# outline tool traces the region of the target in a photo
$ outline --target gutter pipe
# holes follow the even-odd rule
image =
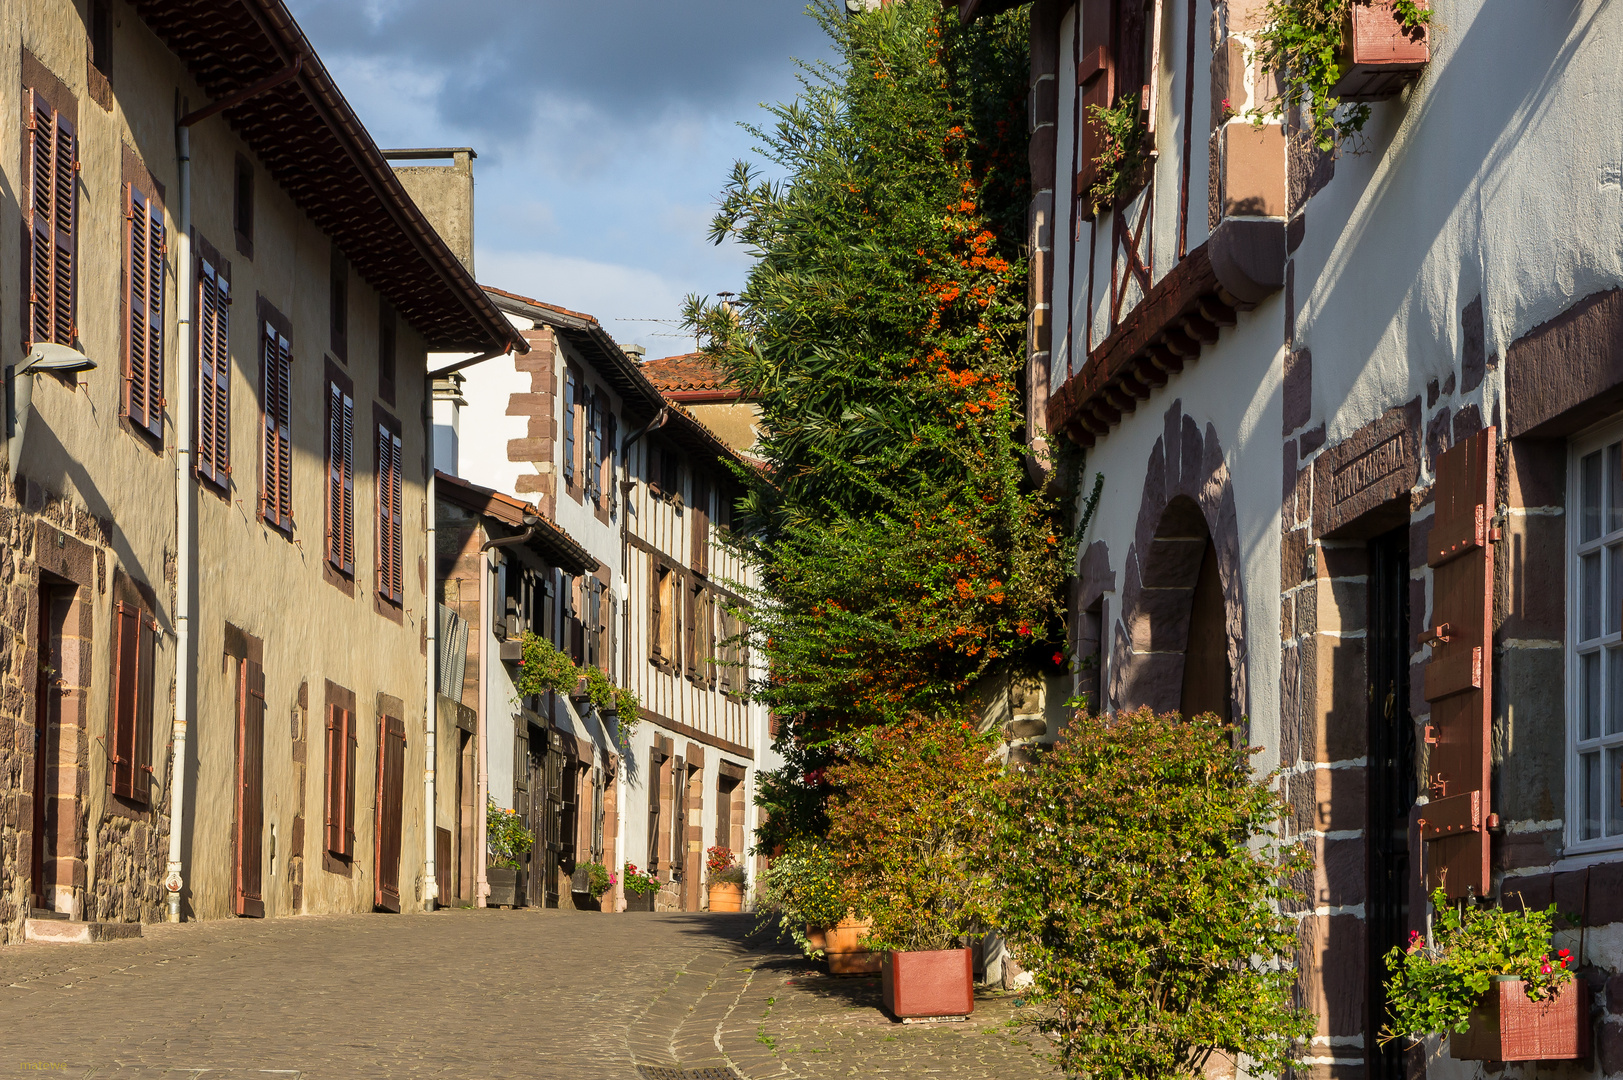
[[[477,907],[486,907],[489,888],[487,872],[488,842],[486,809],[489,799],[488,750],[489,664],[490,654],[489,641],[491,620],[489,579],[494,566],[488,562],[488,552],[494,548],[521,544],[530,540],[539,521],[534,515],[525,514],[526,527],[522,533],[510,537],[488,540],[480,547],[479,658],[479,684],[477,729],[479,770],[477,780],[479,852],[475,893]]]

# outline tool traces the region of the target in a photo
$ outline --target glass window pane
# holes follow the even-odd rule
[[[1581,463],[1582,506],[1581,521],[1581,542],[1586,542],[1599,538],[1601,521],[1601,453],[1597,451],[1584,457]]]
[[[1606,835],[1611,836],[1623,835],[1623,748],[1614,748],[1607,751]]]
[[[1587,641],[1599,637],[1601,633],[1600,619],[1602,598],[1601,557],[1599,552],[1594,552],[1582,557],[1580,570],[1581,610],[1580,641]]]
[[[1583,654],[1579,657],[1580,701],[1580,740],[1588,740],[1600,737],[1601,690],[1601,657],[1599,651]]]
[[[1607,570],[1607,591],[1606,610],[1604,618],[1607,633],[1615,633],[1623,628],[1623,545],[1614,545],[1608,549]]]
[[[1623,443],[1614,443],[1606,448],[1607,497],[1605,528],[1608,533],[1614,532],[1623,527]]]
[[[1579,825],[1580,839],[1587,840],[1601,836],[1601,754],[1596,752],[1580,756],[1579,765]]]
[[[1606,731],[1608,735],[1623,732],[1623,649],[1610,649],[1607,654],[1607,670]]]

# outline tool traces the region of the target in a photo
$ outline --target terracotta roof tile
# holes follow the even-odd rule
[[[644,374],[664,394],[697,391],[730,391],[732,387],[712,360],[703,353],[694,352],[647,361],[641,365]]]

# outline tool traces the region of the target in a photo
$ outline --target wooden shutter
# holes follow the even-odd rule
[[[575,479],[577,383],[574,372],[566,367],[565,393],[563,403],[563,415],[565,439],[563,468],[566,485],[572,485]]]
[[[260,515],[263,520],[285,530],[293,528],[291,458],[291,372],[292,360],[289,342],[267,321],[261,327],[263,433]]]
[[[352,858],[354,834],[354,764],[356,737],[352,712],[337,705],[329,705],[326,762],[326,846],[331,853],[342,858]]]
[[[72,346],[78,336],[75,321],[77,196],[76,174],[78,169],[74,121],[55,111],[37,91],[29,90],[29,122],[28,163],[30,171],[27,234],[30,287],[27,332],[28,344],[48,341]]]
[[[114,794],[128,798],[135,797],[136,719],[139,680],[140,612],[134,607],[119,601],[115,613],[115,663],[113,675],[114,699],[110,734],[112,787]]]
[[[1432,654],[1424,672],[1425,697],[1432,711],[1426,740],[1431,743],[1426,780],[1428,803],[1422,807],[1419,820],[1429,890],[1442,884],[1450,898],[1485,895],[1489,888],[1489,825],[1491,729],[1493,559],[1496,428],[1490,426],[1456,445],[1437,458],[1434,523],[1427,544],[1427,561],[1433,572],[1433,625],[1420,636],[1432,642]]]
[[[401,911],[399,880],[402,841],[405,734],[404,723],[395,717],[380,716],[375,825],[375,847],[374,898],[376,906],[395,912]]]
[[[160,438],[162,434],[164,353],[163,348],[164,312],[163,308],[165,231],[161,205],[131,185],[126,185],[126,243],[125,292],[126,311],[123,408],[133,424]]]
[[[698,677],[700,659],[697,652],[697,643],[698,611],[701,587],[695,583],[684,597],[684,633],[683,640],[686,671],[690,677]]]
[[[329,382],[328,419],[328,500],[327,558],[333,566],[346,574],[352,575],[354,571],[353,505],[354,501],[353,400],[336,382]]]
[[[378,499],[378,592],[394,603],[403,603],[402,457],[402,439],[380,423],[378,427],[377,459]]]
[[[649,572],[649,611],[648,632],[650,656],[658,658],[664,656],[664,614],[662,608],[662,594],[663,574],[659,565],[651,560],[648,564]]]
[[[692,506],[691,565],[696,574],[707,575],[709,569],[708,558],[709,554],[710,488],[707,477],[696,469],[693,478],[693,501]]]
[[[614,465],[617,434],[617,422],[612,412],[606,412],[603,418],[604,436],[604,445],[602,455],[602,475],[601,486],[603,493],[603,508],[612,515],[617,511],[618,486],[616,482]]]
[[[584,394],[586,420],[585,441],[586,457],[584,485],[587,497],[594,500],[599,498],[601,477],[600,471],[602,430],[601,425],[601,394],[593,392]]]
[[[202,477],[222,487],[228,483],[230,454],[229,402],[230,391],[229,322],[230,284],[218,269],[201,258],[198,262],[197,353],[198,396],[196,469]]]
[[[1081,35],[1082,49],[1077,63],[1076,82],[1080,88],[1079,107],[1076,123],[1080,138],[1079,169],[1075,186],[1075,197],[1082,200],[1081,211],[1085,221],[1093,217],[1092,207],[1086,202],[1086,196],[1097,175],[1096,159],[1104,147],[1104,130],[1091,116],[1091,108],[1109,108],[1113,102],[1115,90],[1115,66],[1112,29],[1112,0],[1080,0]]]
[[[248,917],[264,917],[262,873],[264,715],[265,711],[264,674],[260,664],[250,660],[240,660],[238,672],[237,728],[237,758],[234,907],[235,914]]]

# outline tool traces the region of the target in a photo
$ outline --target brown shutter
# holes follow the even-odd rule
[[[216,267],[201,258],[198,263],[197,373],[198,377],[197,436],[196,468],[201,476],[220,486],[228,483],[230,454],[229,409],[230,372],[228,318],[229,284]]]
[[[1090,117],[1091,107],[1108,108],[1113,104],[1115,89],[1115,64],[1113,46],[1111,0],[1080,0],[1080,11],[1082,22],[1082,49],[1077,66],[1076,82],[1081,89],[1076,123],[1081,135],[1079,166],[1074,195],[1083,200],[1097,175],[1095,160],[1103,149],[1104,132],[1100,125]],[[1080,210],[1085,221],[1092,218],[1092,207],[1084,201]]]
[[[399,882],[403,816],[405,729],[402,720],[380,715],[375,827],[374,905],[397,913],[401,909]]]
[[[651,560],[648,564],[649,574],[649,612],[648,633],[650,656],[655,657],[663,657],[664,653],[663,630],[665,617],[662,608],[662,578],[661,569],[657,563]]]
[[[131,750],[131,796],[136,802],[150,804],[152,773],[151,757],[155,655],[158,625],[151,616],[141,613],[138,619],[136,697],[134,705],[134,732]]]
[[[264,677],[261,664],[243,659],[239,664],[238,692],[236,816],[235,846],[236,860],[234,911],[239,916],[264,917],[262,874],[264,698]]]
[[[330,564],[341,567],[343,562],[342,520],[344,501],[344,487],[342,441],[342,389],[335,383],[329,381],[327,428],[327,533],[326,556]]]
[[[691,543],[692,549],[691,564],[696,574],[708,575],[709,535],[709,504],[710,490],[707,476],[696,469],[693,477],[692,532]]]
[[[75,321],[76,300],[77,162],[74,123],[59,113],[56,117],[54,187],[54,264],[52,280],[54,296],[52,318],[54,341],[71,346],[78,339]]]
[[[292,482],[291,409],[291,377],[292,357],[288,340],[277,334],[274,343],[276,347],[275,366],[278,408],[275,437],[277,479],[278,519],[284,528],[294,528]]]
[[[699,586],[695,585],[684,596],[684,653],[686,671],[691,676],[697,676],[699,660],[696,641]]]
[[[403,603],[403,473],[402,440],[397,434],[391,438],[391,497],[392,501],[390,542],[392,551],[392,565],[391,594],[396,603]]]
[[[1485,894],[1489,888],[1489,822],[1491,729],[1493,550],[1493,497],[1495,492],[1496,428],[1490,426],[1456,445],[1438,458],[1434,522],[1427,545],[1427,561],[1433,572],[1433,625],[1420,636],[1432,641],[1432,655],[1424,674],[1425,697],[1432,707],[1426,785],[1429,802],[1421,807],[1419,819],[1429,889],[1442,884],[1450,898]]]
[[[26,344],[51,341],[55,262],[53,257],[55,113],[32,88],[28,93],[28,161],[29,177],[26,227],[28,250],[29,293],[27,297]]]
[[[131,185],[125,184],[126,262],[124,278],[126,320],[123,406],[125,413],[135,425],[144,429],[149,427],[150,419],[147,402],[149,361],[147,328],[150,324],[148,305],[148,199]]]
[[[347,858],[353,858],[355,847],[355,777],[358,737],[354,713],[348,710],[343,710],[345,739],[343,747],[345,771],[343,812],[344,822],[344,842],[343,855]]]
[[[602,466],[603,476],[601,486],[604,493],[604,509],[612,515],[617,510],[618,490],[614,465],[617,435],[617,422],[612,412],[607,412],[603,419],[605,435]]]
[[[339,808],[343,778],[343,728],[342,711],[337,705],[328,705],[325,756],[325,796],[324,803],[325,847],[330,852],[341,853],[343,845],[343,815]]]
[[[354,574],[354,448],[353,399],[346,393],[342,396],[341,429],[343,497],[342,514],[342,568],[346,574]]]
[[[378,427],[377,460],[377,500],[378,592],[395,603],[403,602],[402,480],[401,439],[380,423]]]
[[[115,665],[113,675],[114,697],[111,728],[108,739],[111,751],[111,783],[114,794],[127,798],[135,798],[136,747],[138,699],[139,695],[140,611],[134,607],[119,601],[115,614]]]

